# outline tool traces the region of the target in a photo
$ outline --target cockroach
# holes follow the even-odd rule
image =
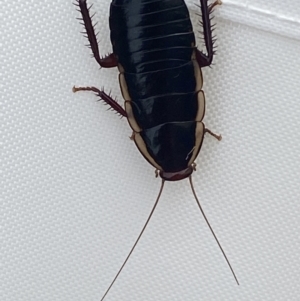
[[[132,138],[143,157],[155,168],[156,176],[160,176],[162,180],[158,196],[146,222],[128,255],[101,300],[105,298],[130,257],[148,224],[159,201],[165,181],[176,181],[188,178],[197,204],[229,267],[237,283],[239,283],[231,265],[204,212],[196,195],[191,176],[196,166],[195,161],[199,153],[206,133],[221,141],[221,135],[217,135],[205,127],[203,120],[205,112],[205,97],[202,89],[203,83],[201,68],[211,65],[215,53],[213,31],[210,16],[215,6],[221,4],[221,0],[215,0],[210,6],[206,0],[200,0],[200,5],[203,31],[206,53],[197,49],[192,25],[187,7],[184,0],[111,0],[109,21],[110,35],[113,52],[101,58],[90,10],[92,5],[88,8],[86,0],[76,0],[75,6],[78,6],[93,55],[100,67],[107,68],[117,67],[119,71],[119,82],[122,95],[125,101],[124,108],[106,92],[95,87],[73,87],[73,92],[84,91],[92,91],[103,101],[122,116],[126,118],[132,130]]]

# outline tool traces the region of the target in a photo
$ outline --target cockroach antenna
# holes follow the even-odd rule
[[[239,282],[233,269],[226,254],[219,241],[215,233],[206,216],[198,198],[196,194],[192,180],[192,176],[189,176],[189,180],[192,191],[198,206],[209,228],[223,255],[233,275],[235,279],[237,284],[239,285]]]
[[[151,211],[139,235],[130,251],[128,255],[124,261],[118,272],[114,278],[110,285],[101,299],[101,301],[103,301],[106,296],[110,290],[120,274],[130,257],[139,241],[143,234],[154,212],[156,208],[162,193],[165,181],[166,180],[162,179],[161,185],[157,198]]]
[[[129,259],[134,250],[143,234],[146,228],[149,223],[152,216],[156,208],[162,193],[164,186],[165,181],[166,180],[162,179],[161,185],[157,198],[151,211],[139,235],[130,251],[119,270],[109,286],[105,293],[101,299],[101,301],[103,301],[106,296],[109,292],[112,287]],[[204,218],[220,249],[233,275],[238,285],[240,285],[239,284],[238,280],[230,263],[219,241],[208,220],[206,216],[198,198],[196,194],[192,180],[192,176],[190,174],[189,179],[190,185],[194,196],[200,210]]]

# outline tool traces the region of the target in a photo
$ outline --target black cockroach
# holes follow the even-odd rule
[[[102,298],[103,300],[118,277],[136,246],[151,218],[160,198],[165,181],[176,181],[189,178],[191,188],[199,208],[219,247],[237,283],[237,278],[215,234],[206,217],[194,190],[191,175],[195,168],[195,161],[200,151],[205,133],[208,133],[220,141],[222,136],[215,134],[204,126],[203,119],[205,112],[205,97],[202,88],[203,82],[201,68],[211,65],[214,53],[213,45],[215,41],[213,37],[210,14],[215,6],[221,4],[221,0],[216,0],[208,6],[207,0],[200,0],[200,5],[202,16],[203,33],[207,54],[197,49],[193,30],[188,10],[184,0],[111,0],[109,22],[113,53],[101,58],[99,51],[93,23],[89,12],[91,7],[87,6],[86,0],[75,0],[81,14],[87,37],[95,59],[101,67],[106,68],[117,67],[119,71],[119,82],[122,94],[125,101],[125,109],[105,92],[94,87],[74,87],[72,92],[83,91],[92,91],[121,116],[126,117],[133,132],[131,138],[135,143],[142,155],[156,170],[156,176],[160,175],[162,182],[158,196],[151,212],[141,232],[124,262]]]

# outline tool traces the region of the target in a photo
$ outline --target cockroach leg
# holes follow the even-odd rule
[[[222,136],[220,135],[218,135],[214,133],[208,129],[206,127],[205,132],[206,133],[208,133],[215,138],[220,141],[222,140]]]
[[[101,58],[98,62],[98,59],[96,59],[98,63],[99,63],[101,67],[105,68],[109,68],[116,67],[118,65],[117,60],[117,59],[114,53],[112,53],[108,55],[103,58]]]
[[[89,12],[91,5],[88,9],[86,0],[75,0],[78,2],[74,4],[79,7],[83,22],[86,32],[84,32],[89,41],[90,47],[93,53],[94,57],[101,67],[106,68],[116,67],[117,65],[117,60],[116,56],[112,53],[102,58],[100,56],[98,44],[97,39],[94,28],[93,22]]]
[[[72,90],[75,93],[79,91],[90,91],[94,92],[97,96],[99,96],[101,100],[102,100],[107,104],[114,110],[122,116],[127,118],[127,114],[125,110],[109,95],[95,87],[76,87],[74,86]]]
[[[222,1],[221,0],[217,0],[215,1],[211,4],[209,6],[209,12],[211,12],[214,7],[218,5],[222,5]]]
[[[205,54],[201,51],[197,49],[196,54],[196,58],[198,63],[200,67],[203,67],[210,66],[212,62],[214,53],[215,53],[214,49],[214,44],[215,40],[213,36],[212,35],[213,30],[211,25],[211,21],[210,14],[215,6],[223,4],[220,0],[216,0],[211,4],[208,7],[207,0],[200,0],[201,11],[202,15],[202,22],[203,28],[204,38],[207,54]]]

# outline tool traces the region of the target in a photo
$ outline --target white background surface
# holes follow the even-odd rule
[[[129,138],[131,131],[126,121],[109,111],[90,93],[72,94],[71,89],[74,84],[103,86],[121,101],[116,70],[99,70],[97,63],[90,56],[90,50],[84,46],[87,42],[79,32],[83,29],[76,19],[79,15],[70,1],[2,1],[1,5],[2,15],[1,34],[2,164],[0,223],[1,246],[0,301],[67,301],[100,300],[132,246],[146,220],[159,190],[160,180],[155,178],[153,168],[145,161]],[[216,10],[218,54],[215,58],[213,68],[203,70],[207,105],[205,121],[207,127],[223,135],[222,143],[207,135],[198,161],[198,169],[193,178],[196,190],[208,217],[232,264],[241,284],[237,286],[195,203],[187,181],[167,184],[159,205],[148,228],[131,258],[106,300],[154,300],[158,301],[181,300],[298,300],[300,293],[299,232],[300,106],[300,6],[293,0],[224,1],[224,5]],[[100,49],[104,55],[110,51],[108,24],[109,0],[94,1]],[[189,1],[195,18],[195,0]]]

